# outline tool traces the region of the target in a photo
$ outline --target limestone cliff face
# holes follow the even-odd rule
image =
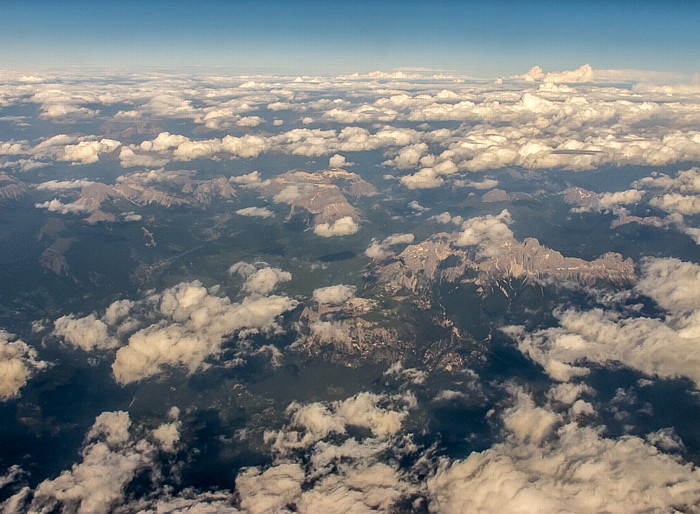
[[[25,184],[7,174],[0,172],[0,205],[18,201],[26,197],[28,193],[28,189]]]
[[[165,207],[169,207],[191,203],[187,199],[175,196],[175,195],[148,187],[136,182],[123,182],[113,186],[113,191],[119,196],[135,204],[143,206],[151,204],[157,204]]]
[[[48,247],[41,255],[39,261],[42,268],[59,276],[65,276],[69,275],[70,268],[63,254],[53,247]]]
[[[569,257],[565,257],[559,252],[542,246],[537,239],[527,238],[522,242],[505,243],[497,254],[479,263],[479,271],[487,276],[499,276],[506,275],[516,278],[523,278],[529,281],[551,278],[572,281],[587,285],[591,285],[600,280],[609,282],[616,285],[622,285],[632,282],[635,278],[634,262],[630,259],[623,259],[621,255],[616,253],[606,253],[592,261]]]
[[[215,198],[228,199],[234,198],[236,195],[235,190],[230,183],[225,177],[220,177],[215,179],[198,183],[194,189],[193,196],[196,202],[205,205],[210,205]]]
[[[403,288],[416,292],[428,291],[434,282],[447,281],[452,282],[464,277],[470,269],[474,270],[478,267],[469,257],[467,253],[454,245],[455,239],[453,235],[446,233],[439,233],[427,240],[417,244],[409,245],[399,255],[389,257],[379,264],[377,272],[380,281],[386,284],[395,292]]]
[[[198,205],[203,206],[211,204],[215,199],[222,199],[227,200],[236,196],[235,190],[226,177],[220,177],[210,180],[195,180],[186,175],[177,177],[165,186],[157,187],[144,180],[140,180],[138,174],[129,174],[119,178],[117,184],[91,183],[81,188],[77,198],[71,204],[76,212],[82,212],[89,215],[85,219],[86,223],[91,224],[101,222],[112,222],[116,220],[116,215],[102,211],[106,205],[119,200],[129,202],[139,206],[154,205],[159,205],[167,208],[185,205]],[[2,181],[2,176],[0,176],[0,186]],[[0,188],[0,202],[2,192]]]
[[[560,252],[544,247],[535,238],[527,238],[523,242],[511,241],[503,243],[487,256],[480,256],[474,251],[468,251],[455,245],[456,235],[440,233],[423,242],[409,246],[398,255],[389,257],[377,265],[375,272],[379,280],[395,291],[405,288],[414,292],[427,291],[434,282],[445,281],[449,282],[464,281],[487,287],[503,277],[517,278],[529,282],[555,279],[591,285],[598,281],[604,281],[617,285],[632,283],[636,279],[634,263],[631,259],[624,259],[618,253],[607,253],[592,261],[563,256]]]
[[[597,209],[600,202],[599,196],[594,192],[578,187],[569,187],[561,193],[562,199],[567,203],[585,209]]]
[[[376,308],[375,302],[362,298],[352,298],[340,305],[335,306],[314,304],[304,307],[296,327],[299,337],[292,347],[298,351],[314,356],[324,355],[335,361],[352,366],[367,360],[392,362],[409,349],[405,347],[407,339],[399,335],[398,329],[365,319],[363,315],[368,314]]]
[[[481,196],[480,201],[488,203],[495,202],[506,202],[520,200],[525,200],[532,199],[532,195],[522,192],[515,192],[509,193],[504,190],[496,188],[489,191]]]
[[[323,357],[337,363],[352,367],[369,361],[392,364],[398,362],[419,362],[426,370],[461,371],[468,362],[474,362],[483,357],[486,348],[484,343],[477,342],[470,334],[461,331],[442,313],[423,312],[423,316],[418,318],[412,314],[401,316],[397,310],[384,308],[375,301],[363,298],[352,298],[341,305],[331,306],[312,303],[303,309],[296,327],[298,337],[291,348],[306,355]],[[427,322],[434,328],[430,332],[435,338],[418,343],[416,335],[421,329],[416,326]]]
[[[261,184],[257,188],[262,194],[279,203],[286,203],[290,205],[290,217],[302,210],[308,212],[313,215],[313,221],[315,225],[326,223],[330,224],[344,217],[351,217],[354,221],[359,221],[361,217],[359,211],[349,203],[347,196],[367,196],[376,193],[375,188],[356,174],[339,169],[332,169],[313,173],[304,171],[290,171],[282,174]]]

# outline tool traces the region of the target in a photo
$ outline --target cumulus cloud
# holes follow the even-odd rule
[[[312,294],[313,300],[320,304],[338,305],[343,303],[354,296],[356,291],[356,287],[343,284],[336,285],[315,289]]]
[[[531,82],[542,80],[544,78],[545,74],[543,70],[540,66],[534,66],[525,74],[521,75],[517,75],[511,78],[522,79],[526,81]]]
[[[369,393],[360,393],[353,397],[330,404],[313,403],[305,405],[294,403],[289,406],[290,424],[279,431],[266,433],[266,438],[279,453],[272,466],[265,469],[258,467],[245,469],[236,479],[236,490],[241,499],[241,506],[249,512],[262,513],[278,512],[290,505],[297,512],[325,512],[329,510],[348,512],[390,511],[399,500],[418,490],[417,485],[410,482],[394,462],[380,462],[380,456],[391,449],[389,442],[392,437],[398,436],[406,410],[399,405],[407,402],[401,398],[389,398]],[[348,424],[370,429],[372,436],[359,440],[346,436]],[[387,409],[377,405],[381,401],[389,403]],[[332,439],[338,437],[345,439],[339,443]]]
[[[391,246],[403,244],[408,244],[412,243],[414,239],[414,235],[409,233],[403,234],[396,233],[389,236],[382,241],[373,240],[369,247],[364,251],[365,255],[373,259],[382,259],[392,254],[389,250]]]
[[[520,351],[542,366],[552,378],[565,382],[590,373],[586,363],[605,364],[616,361],[649,375],[667,378],[686,377],[700,385],[700,294],[695,286],[700,276],[700,266],[675,259],[647,259],[642,266],[642,275],[637,286],[638,291],[651,297],[669,313],[663,318],[623,316],[615,311],[596,309],[585,311],[568,310],[557,314],[560,326],[527,333],[521,329],[511,328],[507,331],[517,340]]]
[[[0,330],[0,401],[4,401],[18,396],[20,390],[36,372],[46,368],[49,364],[47,362],[38,360],[36,351],[21,340],[15,340],[14,336],[3,330]]]
[[[254,265],[243,261],[239,261],[230,266],[228,270],[228,274],[231,275],[238,274],[243,277],[247,278],[251,275],[256,272],[258,268]]]
[[[650,205],[671,213],[678,213],[684,215],[692,215],[700,213],[700,197],[693,195],[686,195],[678,193],[668,193],[650,200]]]
[[[601,209],[609,209],[621,205],[635,204],[641,201],[643,193],[641,191],[634,189],[602,194],[599,198],[599,205]]]
[[[168,366],[185,368],[191,373],[205,366],[206,359],[218,354],[225,337],[242,330],[251,332],[277,330],[276,318],[297,306],[296,300],[282,296],[259,296],[260,292],[274,286],[280,278],[273,270],[271,275],[266,271],[246,289],[258,293],[253,297],[246,297],[239,303],[233,303],[227,298],[212,294],[198,282],[183,283],[168,289],[150,300],[157,305],[157,312],[163,319],[129,336],[127,345],[118,350],[112,368],[116,381],[122,384],[138,381],[160,373]],[[282,281],[287,276],[282,272]],[[249,278],[255,277],[255,272]]]
[[[322,237],[338,237],[350,235],[357,233],[359,230],[359,226],[351,216],[345,216],[333,222],[332,224],[326,223],[319,224],[314,227],[314,233]]]
[[[69,214],[78,214],[88,212],[90,208],[88,205],[74,202],[65,204],[56,198],[52,200],[35,204],[36,208],[46,209],[50,212],[56,212],[64,215]]]
[[[657,172],[653,172],[648,176],[633,183],[634,187],[646,189],[653,196],[648,204],[653,206],[669,213],[667,221],[676,225],[679,230],[694,239],[696,243],[700,245],[700,231],[695,227],[686,225],[684,216],[691,216],[700,213],[700,201],[697,194],[700,190],[700,168],[695,167],[680,171],[673,176]]]
[[[498,186],[499,184],[498,180],[487,178],[480,181],[465,180],[457,181],[454,182],[455,186],[471,188],[479,190],[485,190],[492,189]]]
[[[273,291],[278,284],[285,282],[291,281],[292,277],[291,273],[282,270],[278,268],[265,267],[256,271],[247,277],[242,289],[246,292],[258,294],[268,294]]]
[[[575,70],[571,70],[547,73],[543,78],[544,82],[553,83],[580,83],[591,82],[594,78],[594,70],[589,64],[585,64]]]
[[[63,191],[64,190],[79,189],[96,183],[82,178],[77,180],[68,180],[62,181],[52,180],[40,183],[36,185],[37,190]]]
[[[153,160],[159,161],[163,158],[167,163],[169,160],[188,161],[196,159],[211,159],[219,157],[234,158],[255,158],[268,148],[269,142],[264,138],[256,135],[248,134],[238,137],[228,135],[220,139],[193,140],[185,136],[162,132],[155,139],[144,141],[138,145],[133,145],[123,149],[120,155],[122,166],[139,165],[147,165]]]
[[[123,411],[101,413],[87,434],[81,454],[81,461],[73,465],[70,470],[64,470],[57,478],[44,480],[32,491],[26,488],[16,495],[15,501],[19,504],[25,503],[29,512],[46,512],[58,510],[80,514],[91,514],[97,512],[107,512],[123,505],[127,500],[126,489],[141,471],[149,469],[156,477],[158,473],[157,458],[160,451],[169,452],[175,448],[158,444],[158,436],[153,435],[164,431],[162,426],[150,434],[141,427],[134,427],[128,413]],[[155,438],[156,445],[150,441]]]
[[[409,201],[408,207],[420,214],[421,213],[429,211],[430,209],[423,206],[418,202],[414,200],[413,199],[410,203]]]
[[[261,182],[261,177],[259,171],[256,170],[244,175],[231,177],[230,180],[235,183],[243,185],[249,185],[256,184]]]
[[[239,118],[236,122],[236,125],[240,127],[256,127],[265,121],[261,117],[257,116],[247,116]]]
[[[273,201],[276,203],[286,203],[291,204],[300,197],[301,193],[298,186],[294,185],[290,185],[285,187],[278,193],[273,196]]]
[[[504,412],[503,419],[507,436],[505,440],[482,452],[473,452],[467,459],[451,462],[444,460],[437,473],[427,481],[431,510],[448,513],[467,512],[497,513],[502,512],[622,512],[662,511],[692,508],[700,499],[700,472],[692,465],[660,452],[652,445],[637,437],[625,436],[618,439],[606,439],[597,428],[580,425],[564,413],[555,412],[549,406],[538,407],[527,393],[514,390],[515,404]]]
[[[387,246],[390,246],[404,244],[409,244],[413,242],[415,235],[408,233],[397,233],[391,235],[384,239],[383,244]]]
[[[700,167],[694,167],[687,170],[679,171],[673,177],[663,173],[655,172],[635,182],[633,186],[651,189],[661,189],[667,191],[672,190],[687,194],[693,194],[700,193]]]
[[[238,215],[250,217],[260,217],[265,219],[274,216],[274,212],[267,208],[255,207],[248,207],[235,211]]]
[[[700,288],[697,287],[700,282],[700,265],[673,258],[647,258],[642,263],[642,275],[636,286],[637,290],[653,299],[663,308],[675,314],[685,313],[700,310]]]
[[[374,393],[364,392],[342,401],[333,402],[329,408],[321,404],[316,403],[305,405],[294,403],[289,406],[288,411],[293,412],[292,425],[302,428],[311,436],[310,440],[320,440],[332,432],[344,433],[347,425],[368,428],[375,437],[388,437],[396,434],[400,431],[402,422],[408,414],[407,409],[383,408],[379,404],[386,399]],[[398,400],[405,402],[404,398]]]
[[[301,495],[301,486],[305,477],[304,471],[298,463],[283,463],[263,471],[257,468],[250,468],[239,475],[236,479],[236,487],[241,497],[241,506],[252,514],[263,514],[281,511],[284,507],[294,502]]]
[[[63,153],[61,160],[82,164],[88,164],[97,162],[102,154],[111,153],[120,148],[121,144],[119,141],[108,139],[103,139],[99,141],[82,141],[73,145],[68,145],[63,148]]]
[[[700,141],[696,127],[700,118],[694,97],[698,93],[696,84],[636,84],[631,93],[628,87],[591,84],[596,81],[665,81],[674,77],[628,70],[594,70],[587,64],[576,70],[546,73],[537,66],[504,89],[500,83],[446,84],[447,75],[423,77],[420,84],[413,84],[407,74],[391,85],[377,82],[377,76],[301,81],[278,77],[273,82],[255,81],[255,87],[225,88],[219,81],[206,79],[206,87],[197,79],[180,78],[157,85],[145,77],[130,77],[130,88],[113,81],[94,81],[89,88],[78,88],[78,80],[22,85],[13,94],[11,85],[0,99],[2,105],[30,101],[40,105],[44,117],[72,119],[101,115],[86,104],[129,104],[129,110],[119,111],[117,117],[125,121],[153,118],[185,120],[218,131],[238,124],[252,132],[239,137],[193,139],[186,136],[164,132],[139,144],[123,144],[114,139],[72,136],[46,144],[14,146],[13,154],[31,156],[27,163],[55,159],[79,164],[92,162],[113,151],[124,166],[161,166],[171,161],[201,159],[252,158],[269,151],[311,157],[340,155],[354,151],[386,150],[388,165],[407,170],[432,170],[404,181],[418,187],[435,186],[454,169],[434,170],[443,162],[451,161],[460,171],[480,171],[518,165],[530,169],[589,169],[607,165],[664,165],[698,160]],[[253,133],[262,119],[245,113],[261,108],[295,110],[310,126],[273,134]],[[347,87],[346,79],[363,94],[335,99],[308,96],[308,90],[332,91],[339,85]],[[467,122],[459,127],[434,129],[426,123],[417,130],[391,126],[386,123],[427,122],[444,120]],[[320,119],[346,123],[361,123],[373,127],[347,126],[340,130],[314,128],[313,123]],[[424,80],[437,80],[439,84],[428,84]],[[28,97],[26,88],[36,89]],[[171,88],[177,82],[177,93]],[[567,85],[586,84],[575,88]]]
[[[109,325],[113,326],[124,320],[129,314],[131,310],[136,304],[133,300],[117,300],[108,306],[103,317],[103,321]]]
[[[418,143],[401,148],[395,158],[384,163],[386,165],[391,165],[399,169],[409,169],[417,167],[423,157],[427,154],[428,146],[426,143]]]
[[[430,189],[439,187],[444,184],[444,179],[438,175],[437,171],[433,168],[424,168],[414,174],[401,177],[400,183],[409,189],[413,190],[418,189]]]
[[[450,224],[461,225],[464,221],[462,216],[456,215],[458,216],[453,216],[447,211],[437,215],[431,216],[428,221],[435,221],[442,224]]]
[[[64,339],[67,344],[85,351],[106,350],[114,348],[118,345],[118,341],[109,334],[107,324],[96,317],[94,313],[82,318],[76,318],[72,315],[62,316],[55,321],[53,334]],[[111,311],[109,316],[111,320],[116,313]]]
[[[342,321],[324,321],[318,320],[309,324],[310,335],[314,340],[323,344],[331,343],[337,345],[342,348],[350,348],[352,344],[352,338],[348,324]]]
[[[479,246],[481,251],[485,255],[492,255],[499,252],[499,247],[504,243],[510,242],[514,240],[514,235],[508,226],[513,221],[508,210],[503,210],[499,215],[489,215],[470,218],[463,222],[462,229],[457,238],[456,244],[460,246]]]
[[[352,163],[347,162],[345,156],[339,154],[335,154],[329,158],[329,167],[334,168],[343,168],[351,165]]]
[[[399,378],[407,382],[417,385],[423,384],[427,378],[428,372],[414,368],[405,368],[402,363],[403,362],[398,361],[391,366],[384,372],[384,376],[391,376]],[[450,395],[441,394],[440,396],[444,399]]]
[[[700,384],[698,369],[700,358],[696,350],[698,343],[697,337],[683,337],[691,334],[679,332],[659,319],[645,318],[629,318],[617,319],[616,315],[598,309],[586,312],[566,311],[559,316],[560,327],[518,336],[520,350],[544,367],[545,371],[557,380],[567,381],[577,376],[587,375],[589,369],[581,364],[586,361],[603,364],[617,361],[648,374],[671,378],[685,376]]]

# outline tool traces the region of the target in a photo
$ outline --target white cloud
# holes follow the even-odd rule
[[[364,254],[371,259],[380,260],[392,254],[383,246],[379,242],[375,240],[370,245],[365,251]]]
[[[44,182],[37,184],[37,190],[43,190],[58,191],[75,189],[79,189],[89,185],[95,184],[95,182],[83,179],[79,179],[77,180],[70,180],[62,181],[52,180]]]
[[[272,198],[275,203],[286,203],[290,204],[299,198],[301,193],[299,189],[296,185],[289,185],[284,188]]]
[[[38,360],[36,351],[21,340],[14,340],[14,337],[6,331],[0,330],[0,401],[7,400],[18,396],[20,390],[36,372],[45,368],[49,365],[47,362]]]
[[[398,153],[394,159],[383,163],[386,165],[391,165],[399,169],[409,169],[417,167],[422,157],[427,154],[428,146],[426,143],[417,143],[417,144],[406,146],[400,149]]]
[[[230,266],[228,270],[228,275],[238,274],[243,277],[247,278],[251,275],[257,271],[257,267],[254,265],[243,261],[239,261]]]
[[[313,300],[321,304],[339,305],[345,302],[354,296],[356,291],[356,287],[343,284],[336,285],[315,289],[312,294]]]
[[[526,74],[512,77],[516,79],[522,79],[529,82],[538,81],[543,79],[545,75],[543,69],[539,66],[533,66]]]
[[[545,368],[548,374],[558,380],[567,381],[574,377],[587,374],[589,369],[581,365],[586,361],[603,364],[617,361],[648,374],[671,378],[685,376],[700,384],[700,355],[697,351],[699,337],[683,337],[692,335],[678,331],[661,320],[650,318],[629,318],[617,319],[616,315],[597,309],[585,312],[567,311],[559,315],[560,327],[538,331],[532,334],[524,334],[518,338],[520,350]]]
[[[264,514],[282,511],[285,506],[295,501],[301,493],[301,486],[305,477],[304,471],[299,464],[283,463],[261,472],[258,468],[250,468],[237,476],[236,481],[236,488],[241,496],[241,506],[248,512],[252,514]]]
[[[478,190],[485,190],[492,189],[498,186],[499,182],[494,179],[486,178],[480,181],[474,181],[468,180],[456,181],[453,183],[457,186],[477,189]]]
[[[168,366],[184,367],[191,373],[206,366],[205,360],[218,354],[224,338],[232,333],[243,330],[251,332],[275,330],[279,328],[275,321],[278,316],[296,307],[297,302],[291,298],[280,296],[246,297],[239,303],[232,303],[228,298],[212,295],[197,281],[189,283],[182,283],[166,290],[162,294],[154,296],[151,301],[156,303],[162,320],[136,332],[129,337],[128,344],[118,350],[112,368],[116,380],[122,384],[138,381],[160,373]],[[251,290],[259,291],[268,289],[270,283],[262,274],[260,284],[255,283]],[[275,284],[278,278],[273,270]]]
[[[56,212],[64,215],[69,214],[78,214],[87,212],[91,209],[88,205],[77,203],[69,203],[65,204],[56,199],[55,199],[41,203],[36,203],[34,207],[46,209],[50,212]]]
[[[282,270],[278,268],[266,267],[256,271],[247,278],[242,289],[246,292],[258,294],[268,294],[272,292],[278,284],[285,282],[291,281],[292,277],[291,273]]]
[[[689,262],[684,262],[674,258],[648,258],[642,262],[642,275],[636,286],[637,290],[653,299],[663,308],[673,313],[682,313],[700,310],[700,265]]]
[[[152,432],[152,436],[162,450],[166,452],[171,453],[175,451],[180,441],[180,435],[181,421],[175,421],[170,423],[164,423],[160,425]]]
[[[115,325],[128,315],[133,307],[135,306],[136,302],[124,299],[126,300],[117,300],[108,306],[103,317],[104,322],[110,325]]]
[[[246,469],[236,478],[236,490],[241,499],[241,506],[249,512],[262,513],[280,512],[289,504],[296,512],[383,512],[390,511],[398,500],[418,490],[417,486],[407,480],[404,472],[400,471],[395,463],[380,462],[382,454],[390,450],[392,438],[400,437],[401,423],[407,413],[400,405],[416,401],[411,397],[386,397],[364,392],[353,397],[327,405],[319,403],[303,405],[294,402],[287,410],[291,417],[290,424],[279,431],[265,433],[265,440],[273,443],[275,462],[265,470],[258,467]],[[373,435],[360,441],[347,437],[347,425],[361,426],[370,429]],[[379,402],[387,402],[387,408],[379,407]],[[342,443],[337,443],[337,438],[344,438]]]
[[[231,177],[230,180],[235,183],[243,185],[247,185],[256,184],[261,182],[260,172],[256,170],[244,175]]]
[[[413,242],[415,237],[413,234],[407,233],[397,233],[391,235],[384,239],[382,244],[386,246],[390,246],[404,244],[409,244]]]
[[[527,83],[510,82],[507,88],[497,83],[480,83],[446,82],[448,75],[424,77],[420,85],[408,77],[380,79],[375,76],[317,79],[299,82],[279,77],[264,82],[255,82],[255,88],[226,88],[217,80],[176,77],[157,84],[148,77],[130,77],[129,88],[115,81],[94,81],[89,88],[69,80],[20,85],[15,91],[8,85],[0,99],[2,105],[30,101],[40,104],[44,115],[69,119],[99,116],[101,112],[84,106],[93,104],[131,106],[117,115],[123,120],[156,119],[184,120],[219,131],[235,125],[244,125],[252,132],[241,137],[230,136],[197,140],[164,132],[152,140],[120,147],[119,158],[123,166],[159,166],[175,160],[238,158],[251,158],[267,151],[311,157],[341,155],[345,152],[387,149],[388,165],[410,170],[433,169],[432,186],[445,174],[455,172],[451,165],[435,170],[443,162],[451,161],[460,171],[477,171],[518,165],[530,169],[562,168],[574,170],[596,168],[605,165],[661,165],[698,160],[700,141],[697,130],[700,114],[696,104],[697,84],[668,84],[677,76],[628,70],[594,70],[587,64],[576,70],[546,73],[538,66],[518,78],[537,83],[537,90]],[[75,163],[93,162],[110,149],[116,140],[61,135],[67,140],[15,146],[13,153],[26,153],[36,163],[45,159],[66,159]],[[263,106],[297,111],[311,126],[274,134],[253,133],[262,119],[244,114]],[[385,125],[390,122],[457,120],[466,124],[457,127],[433,129],[427,123],[416,130]],[[308,91],[334,91],[349,84],[364,94],[341,98],[311,98]],[[372,129],[349,125],[341,130],[313,128],[318,119],[368,124]],[[654,84],[636,84],[633,89],[589,82],[627,82],[640,80],[658,82]],[[407,183],[428,185],[428,171]],[[576,88],[564,85],[587,83]]]
[[[409,189],[413,190],[418,189],[430,189],[439,187],[444,184],[444,179],[440,177],[434,168],[424,168],[414,174],[401,177],[400,183]]]
[[[348,163],[344,155],[336,154],[329,158],[329,167],[334,168],[343,168],[348,166],[352,163]]]
[[[700,193],[700,167],[694,167],[687,170],[680,171],[676,173],[675,178],[662,173],[654,172],[649,176],[643,178],[634,183],[634,187],[641,187],[649,189],[675,190],[681,193],[691,194]]]
[[[246,116],[242,117],[236,121],[236,125],[240,127],[256,127],[265,121],[259,116]]]
[[[323,344],[331,343],[342,348],[350,349],[352,344],[352,338],[348,324],[342,321],[324,321],[318,320],[309,324],[310,335],[314,340]]]
[[[692,215],[700,213],[700,197],[693,195],[686,195],[678,193],[669,193],[658,197],[656,197],[650,200],[650,205],[671,213],[678,213],[684,215]]]
[[[114,348],[118,346],[118,341],[109,334],[107,325],[93,314],[81,318],[76,318],[72,315],[62,316],[55,321],[53,334],[64,339],[67,344],[85,351],[106,350]],[[110,311],[110,321],[114,312]]]
[[[380,242],[378,240],[374,239],[370,245],[365,251],[365,255],[373,259],[382,259],[391,255],[389,248],[394,245],[404,244],[408,244],[412,243],[414,239],[414,235],[409,233],[403,234],[396,233],[389,236]]]
[[[104,412],[98,416],[86,436],[86,441],[81,453],[81,461],[73,465],[70,470],[64,470],[58,477],[42,481],[34,491],[24,490],[17,494],[18,501],[25,495],[29,501],[28,512],[51,512],[59,510],[79,514],[90,514],[98,512],[108,512],[124,505],[127,498],[126,489],[140,471],[148,469],[156,476],[159,472],[156,465],[158,450],[147,438],[138,436],[128,413],[123,411]],[[154,432],[158,433],[162,426]],[[169,451],[166,447],[162,451]]]
[[[560,326],[526,333],[520,329],[508,329],[509,333],[517,340],[520,351],[542,366],[552,378],[565,382],[589,372],[586,363],[605,364],[616,361],[647,374],[667,378],[686,377],[700,385],[700,294],[695,286],[700,278],[700,266],[675,259],[647,259],[642,266],[642,274],[636,290],[655,299],[659,305],[670,312],[664,318],[636,317],[625,317],[613,310],[594,309],[582,312],[570,310],[557,314]]]
[[[508,210],[503,210],[499,215],[489,215],[470,218],[463,222],[462,227],[462,232],[459,233],[456,244],[460,246],[479,246],[481,251],[485,255],[492,255],[499,252],[499,247],[504,243],[514,241],[514,234],[507,226],[513,221]]]
[[[100,156],[105,153],[111,153],[118,149],[121,145],[119,141],[108,139],[103,139],[99,141],[82,141],[74,145],[68,145],[64,147],[61,160],[82,164],[90,164],[98,161]]]
[[[346,216],[334,221],[332,224],[324,223],[314,226],[314,233],[322,237],[337,237],[351,235],[356,233],[359,231],[359,227],[351,216]]]
[[[401,362],[397,361],[384,372],[383,376],[392,376],[400,378],[405,381],[417,385],[423,384],[427,378],[428,372],[414,368],[405,368]],[[442,399],[446,399],[446,395],[442,394]]]
[[[267,439],[274,441],[274,446],[280,450],[307,447],[331,434],[345,434],[347,425],[369,429],[375,438],[385,439],[396,435],[400,432],[402,423],[408,414],[408,409],[415,404],[415,398],[409,394],[391,398],[363,391],[352,397],[325,405],[318,402],[304,405],[295,402],[289,405],[287,411],[292,414],[290,427],[282,431],[269,433]],[[387,403],[389,407],[381,407],[380,403]],[[290,429],[295,428],[301,432]]]
[[[616,439],[604,438],[597,428],[582,426],[549,408],[536,406],[530,396],[520,391],[515,391],[515,405],[503,414],[507,434],[505,441],[481,452],[473,452],[467,459],[450,462],[444,460],[437,473],[427,481],[431,511],[448,513],[467,512],[493,513],[512,512],[606,512],[617,513],[651,511],[666,511],[690,509],[700,501],[700,471],[690,464],[684,464],[674,457],[661,453],[653,446],[636,437],[626,436]]]
[[[601,209],[610,209],[619,205],[624,205],[635,204],[641,201],[642,197],[642,192],[635,189],[630,189],[628,190],[602,194],[599,198],[599,204]]]
[[[423,206],[418,202],[414,200],[410,202],[409,201],[408,207],[415,211],[419,213],[422,213],[427,211],[430,210],[430,209]]]
[[[594,78],[594,70],[589,64],[585,64],[575,70],[570,70],[558,72],[551,72],[546,74],[543,79],[545,83],[580,83],[591,82]]]
[[[238,215],[250,217],[255,217],[268,218],[274,215],[273,211],[267,208],[255,207],[248,207],[235,211]]]

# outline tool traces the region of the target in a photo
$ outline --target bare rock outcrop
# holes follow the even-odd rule
[[[341,218],[349,217],[358,222],[361,217],[359,211],[349,203],[347,196],[368,196],[376,193],[375,188],[356,174],[339,169],[332,169],[318,172],[290,171],[262,183],[257,188],[261,193],[278,203],[286,203],[290,205],[290,217],[300,211],[305,211],[311,214],[315,225],[326,223],[331,224]]]

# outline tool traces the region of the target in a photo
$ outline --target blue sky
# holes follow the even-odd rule
[[[241,72],[335,73],[417,66],[452,70],[476,76],[491,77],[520,73],[537,64],[548,70],[574,68],[588,62],[596,68],[627,68],[696,73],[700,70],[700,1],[509,1],[497,2],[435,1],[431,2],[401,1],[196,1],[26,1],[4,0],[0,20],[0,67],[31,69],[71,66],[148,67],[184,68],[192,66],[224,67]]]

